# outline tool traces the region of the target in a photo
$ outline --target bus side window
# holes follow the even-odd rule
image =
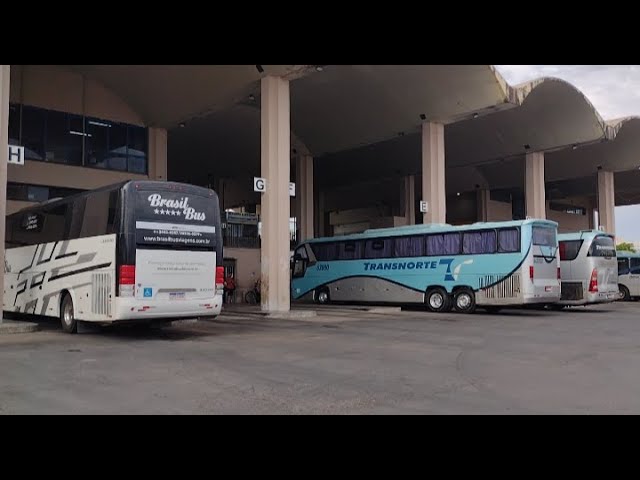
[[[519,230],[516,228],[510,228],[508,229],[502,229],[498,230],[498,252],[503,253],[507,253],[520,252],[521,249],[520,242]]]
[[[15,216],[12,231],[13,229],[12,237],[13,243],[17,246],[35,245],[43,242],[42,230],[43,230],[45,219],[44,215],[37,213],[23,213],[25,214]]]
[[[343,242],[338,242],[338,260],[354,260],[362,258],[362,242],[354,241],[347,241]]]
[[[461,235],[458,233],[447,233],[445,234],[439,234],[429,235],[427,238],[427,256],[456,255],[460,254],[461,240]]]
[[[84,215],[85,206],[86,202],[86,197],[81,197],[75,199],[70,205],[69,211],[70,217],[69,238],[79,238],[82,227],[82,223]]]
[[[484,230],[486,231],[470,232],[465,232],[463,235],[463,254],[478,254],[495,253],[497,248],[497,238],[495,230]]]
[[[408,236],[406,237],[396,237],[394,240],[393,256],[396,258],[420,257],[425,255],[425,241],[423,236]]]
[[[110,204],[110,191],[104,191],[86,197],[86,201],[80,235],[81,238],[103,235],[108,233],[109,210]]]
[[[618,258],[618,275],[626,275],[630,273],[629,263],[629,259],[627,258]]]
[[[640,275],[640,258],[630,258],[630,273],[634,275]]]
[[[334,261],[338,259],[337,250],[337,244],[332,242],[326,242],[321,243],[314,243],[311,247],[314,255],[317,261]]]
[[[69,225],[67,212],[69,205],[67,202],[54,207],[45,209],[44,214],[44,224],[42,229],[40,243],[46,243],[60,241],[64,240],[68,238]]]
[[[392,245],[392,239],[388,238],[382,238],[380,239],[371,239],[365,241],[364,256],[365,259],[372,259],[387,258],[391,257]]]

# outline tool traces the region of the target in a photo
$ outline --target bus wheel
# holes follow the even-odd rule
[[[62,326],[64,332],[69,333],[77,333],[77,322],[75,318],[73,302],[71,296],[68,292],[64,292],[61,303],[60,314],[60,318]]]
[[[316,302],[323,305],[330,303],[329,292],[326,288],[322,288],[324,289],[317,290],[315,294]]]
[[[476,308],[475,294],[470,288],[464,287],[456,291],[454,295],[454,307],[456,312],[463,313],[473,313]]]
[[[436,288],[429,289],[426,294],[425,300],[427,307],[431,312],[435,312],[439,313],[446,312],[450,311],[451,307],[451,302],[450,297],[446,291],[446,290],[440,287],[434,287]]]
[[[622,295],[622,301],[630,301],[631,299],[630,293],[629,289],[625,286],[623,285],[619,285],[619,290]]]

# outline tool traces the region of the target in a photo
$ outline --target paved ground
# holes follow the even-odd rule
[[[0,336],[0,414],[42,413],[175,414],[411,414],[428,413],[451,414],[592,414],[599,413],[640,414],[640,303],[614,305],[560,312],[515,311],[500,315],[435,315],[423,312],[375,313],[332,308],[310,320],[275,320],[234,314],[211,321],[185,324],[161,330],[121,328],[74,336],[61,333],[54,322],[41,322],[41,332]]]

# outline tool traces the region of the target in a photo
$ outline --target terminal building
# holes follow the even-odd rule
[[[262,308],[267,311],[289,310],[289,258],[292,245],[303,239],[352,233],[371,228],[427,223],[463,224],[535,217],[557,221],[561,232],[600,227],[615,234],[615,206],[640,203],[640,118],[604,120],[589,101],[576,87],[555,78],[542,78],[520,85],[510,86],[491,65],[200,65],[196,66],[140,65],[2,65],[0,72],[0,197],[6,215],[32,204],[129,179],[171,180],[207,186],[218,192],[224,212],[225,265],[236,273],[239,300],[258,278],[265,284]],[[24,165],[9,163],[9,146],[24,146]],[[265,192],[255,192],[255,177],[266,180]]]

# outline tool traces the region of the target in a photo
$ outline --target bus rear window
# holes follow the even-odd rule
[[[559,245],[560,261],[571,261],[576,259],[582,245],[582,240],[571,240],[569,241],[560,241]]]
[[[534,226],[532,230],[533,240],[533,244],[541,246],[556,247],[557,245],[556,235],[556,231],[554,228],[546,227]]]
[[[613,238],[609,236],[604,235],[600,235],[595,237],[590,247],[589,251],[588,256],[597,257],[605,257],[610,258],[616,256],[615,243]]]

